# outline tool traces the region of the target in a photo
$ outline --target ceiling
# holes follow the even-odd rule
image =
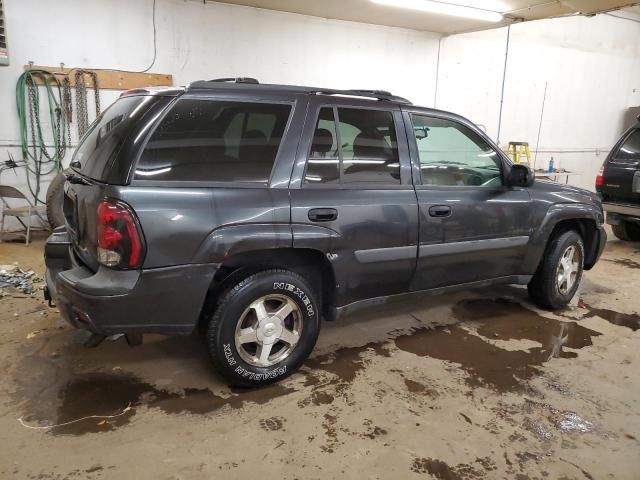
[[[504,20],[498,23],[494,23],[395,7],[374,3],[369,0],[208,0],[223,3],[234,4],[307,15],[326,18],[405,28],[447,34],[459,33],[503,26],[515,22],[578,14],[587,15],[614,10],[639,3],[638,0],[505,0],[499,2],[504,6],[498,10],[504,15]],[[483,5],[481,0],[437,0],[441,3],[454,3],[472,5]]]

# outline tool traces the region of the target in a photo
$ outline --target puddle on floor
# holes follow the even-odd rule
[[[306,377],[304,385],[309,387],[306,404],[323,405],[332,403],[339,389],[351,383],[368,364],[365,351],[380,356],[389,356],[394,343],[401,350],[458,364],[467,374],[466,383],[472,387],[488,387],[500,391],[518,390],[524,388],[527,380],[540,373],[540,366],[554,356],[567,358],[576,357],[575,352],[564,351],[565,347],[579,349],[592,344],[591,338],[600,334],[573,322],[564,322],[543,317],[512,300],[500,298],[463,300],[454,306],[453,312],[461,324],[432,328],[416,328],[412,333],[402,334],[391,341],[387,340],[358,347],[346,347],[308,359],[302,372]],[[107,373],[74,374],[70,369],[60,368],[57,361],[41,357],[37,353],[25,359],[25,371],[31,376],[22,380],[29,386],[20,395],[29,414],[24,419],[27,423],[36,425],[71,423],[51,429],[52,434],[80,435],[85,433],[109,431],[127,423],[140,407],[157,408],[169,414],[189,413],[201,415],[213,413],[223,408],[237,409],[249,404],[263,404],[275,398],[292,393],[293,389],[280,384],[249,390],[230,390],[228,394],[218,395],[207,389],[188,388],[179,393],[160,388],[131,375]],[[524,350],[509,351],[492,344],[489,340],[525,340],[537,341],[540,346]],[[408,380],[406,387],[414,393],[429,394],[428,387]],[[477,325],[477,334],[465,329],[465,323]],[[329,373],[333,379],[326,382],[319,372]],[[48,371],[43,368],[30,368],[37,364],[54,369]],[[92,417],[85,420],[75,421],[80,418]]]
[[[394,341],[400,349],[421,356],[427,356],[459,364],[468,375],[466,382],[470,387],[489,387],[502,392],[522,389],[526,381],[540,373],[540,366],[553,357],[571,358],[576,356],[575,352],[564,351],[563,347],[578,349],[592,344],[591,338],[601,334],[573,322],[564,322],[543,317],[512,300],[506,299],[473,299],[459,302],[453,308],[454,315],[462,322],[474,321],[480,324],[476,336],[460,324],[442,327],[417,329],[411,334],[398,336]],[[506,350],[490,343],[484,339],[517,340],[525,339],[537,342],[542,346],[523,350]]]
[[[609,309],[592,307],[586,304],[581,299],[578,306],[587,310],[589,312],[582,318],[591,318],[596,316],[616,325],[626,327],[634,331],[638,330],[640,327],[640,317],[637,313],[629,314],[617,312]]]
[[[277,384],[258,389],[234,390],[228,398],[216,395],[208,389],[199,389],[189,388],[180,393],[164,390],[142,381],[133,375],[101,373],[93,373],[74,376],[59,390],[58,397],[59,403],[55,415],[49,415],[41,409],[35,408],[35,413],[23,419],[28,424],[46,425],[47,418],[55,417],[54,425],[59,425],[48,430],[55,435],[77,435],[109,431],[128,423],[138,408],[145,406],[149,408],[158,408],[169,414],[189,413],[202,415],[212,413],[224,407],[237,409],[248,403],[263,404],[275,398],[291,393],[293,389]]]
[[[305,363],[306,366],[316,370],[323,370],[334,375],[341,381],[347,383],[351,383],[355,378],[358,372],[365,368],[366,364],[361,355],[364,351],[372,350],[378,355],[385,356],[389,356],[389,351],[383,348],[383,342],[376,343],[372,342],[363,346],[357,347],[342,347],[333,352],[308,359]],[[310,380],[312,383],[315,379]],[[310,384],[308,380],[307,385]]]

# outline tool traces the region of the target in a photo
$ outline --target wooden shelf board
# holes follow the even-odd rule
[[[25,71],[30,69],[35,70],[46,70],[57,76],[61,79],[64,75],[69,75],[71,87],[75,87],[75,71],[80,69],[97,73],[100,89],[121,90],[126,90],[136,88],[166,86],[173,86],[173,80],[172,75],[168,74],[148,73],[138,73],[115,70],[94,70],[87,68],[69,68],[51,67],[35,65],[24,65]],[[86,84],[90,85],[90,80],[87,76]]]

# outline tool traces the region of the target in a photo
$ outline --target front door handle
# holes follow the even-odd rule
[[[316,222],[326,222],[336,220],[338,216],[337,210],[332,208],[316,208],[309,210],[308,215],[309,220]]]
[[[431,206],[429,209],[429,215],[433,217],[447,217],[451,215],[451,207],[446,205],[434,205],[436,206]]]

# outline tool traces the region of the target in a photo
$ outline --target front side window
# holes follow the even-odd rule
[[[418,149],[423,185],[446,186],[478,186],[497,187],[502,185],[501,174],[501,161],[497,152],[479,135],[464,125],[453,121],[421,115],[411,114],[412,123]]]
[[[636,129],[630,134],[619,149],[615,156],[614,160],[633,161],[640,161],[640,129]]]
[[[325,107],[320,110],[305,173],[305,183],[311,184],[326,183],[355,183],[400,184],[400,165],[393,112],[367,109]]]
[[[291,110],[291,105],[219,101],[213,100],[185,99],[179,101],[165,117],[155,131],[148,142],[135,170],[135,179],[190,181],[243,182],[268,183],[276,156]]]

